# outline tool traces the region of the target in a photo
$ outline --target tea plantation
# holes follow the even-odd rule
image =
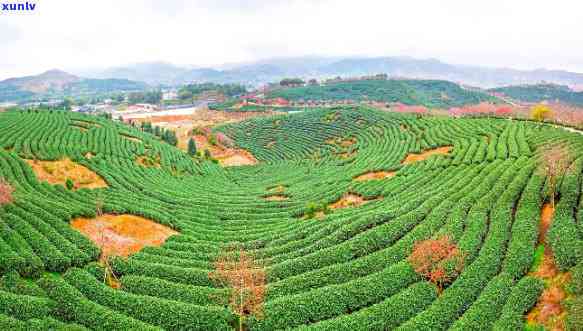
[[[529,274],[538,240],[541,208],[548,199],[549,185],[537,162],[541,146],[561,142],[574,151],[569,173],[559,180],[555,217],[547,235],[558,268],[565,272],[583,262],[583,203],[581,196],[583,173],[583,136],[534,122],[497,119],[458,119],[395,114],[357,107],[316,110],[295,114],[253,119],[216,128],[259,159],[258,165],[223,168],[211,160],[192,157],[149,134],[103,118],[60,112],[0,112],[0,175],[15,189],[13,201],[0,208],[0,330],[231,330],[238,327],[237,318],[226,303],[230,290],[208,277],[224,247],[237,243],[266,267],[267,288],[262,317],[250,317],[244,322],[248,330],[523,330],[526,313],[534,306],[545,284]],[[113,258],[110,264],[121,285],[117,290],[104,283],[99,247],[69,225],[77,217],[94,218],[99,200],[104,213],[137,215],[170,227],[178,232],[159,247],[147,247],[128,258]],[[465,254],[465,265],[459,276],[442,291],[416,273],[407,260],[416,242],[447,234]],[[101,175],[108,187],[72,189],[39,181],[26,160],[60,160],[67,158]],[[308,217],[314,206],[328,206],[349,194],[360,196],[364,203],[335,209],[322,208],[316,217]],[[451,154],[432,156],[423,161],[402,164],[407,155],[452,145]],[[358,181],[357,176],[376,171],[396,172],[392,178]],[[158,166],[145,166],[136,161],[142,156],[159,160]]]

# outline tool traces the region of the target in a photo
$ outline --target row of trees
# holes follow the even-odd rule
[[[429,108],[447,109],[485,102],[498,103],[498,99],[482,92],[465,90],[455,83],[445,81],[431,80],[424,81],[412,80],[375,80],[341,81],[324,85],[310,85],[304,86],[304,81],[297,79],[284,79],[279,84],[284,87],[299,86],[294,88],[280,89],[272,91],[268,94],[269,99],[280,97],[292,101],[310,100],[343,101],[351,101],[355,102],[368,101],[399,103],[410,105],[422,105]]]
[[[200,84],[191,84],[184,86],[179,90],[178,95],[179,99],[184,100],[190,100],[196,98],[205,92],[215,92],[223,95],[228,97],[232,97],[238,95],[246,93],[246,88],[239,84],[223,84],[205,83]]]
[[[161,102],[162,98],[162,92],[159,90],[153,90],[155,91],[137,92],[133,92],[128,94],[128,102],[131,104],[145,103],[154,104],[158,104]]]
[[[280,86],[287,87],[300,86],[305,84],[305,81],[299,78],[285,78],[280,81]]]
[[[177,146],[178,142],[178,139],[175,132],[172,130],[162,128],[158,126],[153,126],[151,122],[142,122],[141,127],[142,131],[152,134],[160,138],[167,143],[173,146]]]

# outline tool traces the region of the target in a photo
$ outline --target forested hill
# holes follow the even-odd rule
[[[431,108],[445,108],[456,107],[488,101],[495,102],[499,100],[485,93],[467,90],[452,82],[437,80],[361,80],[339,82],[323,85],[313,85],[277,90],[270,93],[269,97],[281,97],[293,101],[302,100],[351,100],[358,101],[369,100],[385,102],[397,102],[409,105],[421,105]]]
[[[0,102],[13,101],[25,101],[46,98],[58,98],[66,96],[83,96],[124,91],[139,91],[148,88],[145,83],[123,79],[87,79],[75,76],[59,70],[51,70],[39,75],[33,76],[21,77],[8,79],[0,82]]]
[[[520,101],[527,102],[558,101],[579,106],[583,106],[583,92],[577,92],[572,90],[567,86],[552,84],[540,84],[536,85],[526,85],[510,86],[493,89],[491,90],[492,92],[501,93],[509,97]]]

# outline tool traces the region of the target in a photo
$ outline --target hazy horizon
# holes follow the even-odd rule
[[[395,3],[367,0],[360,1],[357,9],[352,1],[311,0],[237,1],[221,0],[117,1],[83,2],[60,0],[38,0],[35,11],[28,13],[0,13],[0,35],[2,39],[0,65],[0,79],[37,74],[50,69],[73,70],[114,67],[137,63],[164,62],[182,66],[215,67],[231,63],[252,62],[264,59],[306,56],[343,57],[367,57],[406,56],[421,59],[433,58],[451,64],[531,70],[540,68],[583,72],[583,35],[579,34],[578,24],[583,18],[583,4],[567,0],[547,1],[505,1],[471,2],[452,0],[441,3],[419,0]]]

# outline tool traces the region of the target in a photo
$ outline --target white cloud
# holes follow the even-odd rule
[[[417,0],[397,1],[377,0],[250,0],[194,0],[123,0],[78,1],[74,0],[37,0],[37,10],[30,15],[0,13],[0,78],[17,75],[37,73],[52,68],[102,67],[130,63],[160,60],[180,64],[207,65],[250,60],[268,57],[312,54],[321,55],[408,55],[418,57],[432,57],[455,63],[524,68],[549,67],[583,72],[583,37],[578,23],[583,21],[583,2],[568,0],[542,1],[535,0],[445,1]]]

